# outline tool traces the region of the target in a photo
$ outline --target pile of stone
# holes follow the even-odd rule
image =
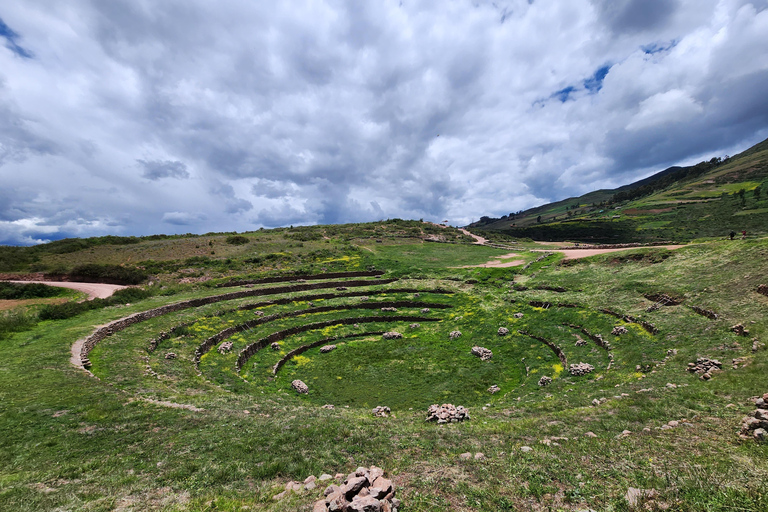
[[[340,291],[345,291],[349,288],[342,286],[340,286],[335,288],[337,289],[335,290]]]
[[[393,307],[383,307],[382,306],[381,311],[386,312],[396,312],[398,311],[397,308]]]
[[[571,364],[569,367],[569,373],[574,376],[582,376],[590,373],[594,371],[594,367],[587,363],[580,362],[576,364]]]
[[[741,324],[737,324],[733,326],[732,326],[730,330],[740,336],[748,336],[749,334],[749,330],[748,330]]]
[[[452,404],[443,404],[439,406],[434,404],[429,406],[427,413],[427,417],[426,421],[437,421],[438,424],[442,424],[450,422],[454,423],[465,420],[469,420],[470,418],[468,409],[467,409],[462,406],[455,406]]]
[[[573,335],[576,336],[577,340],[575,343],[575,346],[579,347],[584,346],[588,345],[587,344],[586,340],[575,334]]]
[[[404,337],[401,333],[394,331],[390,331],[382,334],[383,339],[400,339]]]
[[[400,500],[395,497],[395,488],[391,480],[384,478],[384,471],[372,465],[370,468],[361,467],[346,477],[341,486],[333,484],[327,487],[324,492],[325,498],[315,502],[312,512],[340,511],[351,512],[396,512],[400,506]]]
[[[297,392],[301,394],[307,394],[309,390],[307,385],[302,381],[297,379],[297,380],[292,381],[291,385],[293,389]]]
[[[386,417],[390,415],[391,411],[389,407],[383,406],[378,406],[374,408],[373,407],[372,412],[373,416],[378,417]]]
[[[264,316],[265,313],[262,311],[255,311],[255,315],[260,317]]]
[[[751,347],[752,352],[757,352],[757,351],[765,346],[765,344],[760,342],[757,338],[752,338],[752,349]]]
[[[622,326],[616,326],[612,329],[611,334],[615,336],[619,336],[628,333],[628,329],[626,327]]]
[[[460,331],[456,330],[455,331],[451,331],[449,334],[449,338],[452,340],[454,340],[460,337],[462,334]]]
[[[332,351],[336,349],[338,347],[335,345],[325,345],[319,349],[320,353],[327,353]]]
[[[281,349],[279,348],[281,348],[279,343],[278,342],[274,342],[271,344],[271,348],[276,351]]]
[[[509,334],[509,329],[504,327],[500,327],[497,332],[499,336],[505,336]]]
[[[539,387],[544,387],[552,383],[552,378],[547,376],[542,376],[538,382]]]
[[[513,315],[513,317],[518,319],[523,318],[524,314],[519,312]]]
[[[169,360],[178,358],[177,357],[177,354],[176,354],[172,352],[169,352],[164,355],[165,359],[169,359]]]
[[[492,359],[492,351],[486,348],[478,346],[474,346],[471,350],[471,354],[481,358],[481,360],[486,361]]]
[[[500,390],[499,386],[495,385],[493,385],[487,389],[489,393],[494,394],[500,391]]]
[[[688,363],[688,371],[694,373],[699,374],[702,380],[709,380],[713,372],[722,370],[722,363],[718,360],[706,358],[698,358],[695,363]]]
[[[762,284],[758,286],[756,291],[761,294],[768,296],[768,285],[764,284]]]
[[[768,442],[768,392],[759,397],[755,401],[756,409],[751,415],[744,418],[739,436],[743,439],[753,439],[758,442]]]
[[[411,329],[415,329],[420,327],[420,324],[418,323],[413,323],[409,325],[410,330]]]
[[[231,341],[223,341],[219,346],[217,350],[220,354],[225,354],[231,351],[231,350],[233,346],[233,342]]]
[[[420,310],[420,313],[425,314],[430,312],[430,308],[424,308]]]

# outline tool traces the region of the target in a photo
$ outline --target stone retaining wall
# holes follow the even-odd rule
[[[336,336],[323,339],[300,347],[289,352],[274,365],[272,369],[273,375],[276,375],[279,370],[292,358],[303,353],[312,348],[324,345],[330,342],[340,340],[383,334],[385,331],[370,331],[372,332],[356,333],[344,336]]]
[[[552,342],[542,337],[534,335],[526,331],[522,330],[518,330],[518,333],[530,337],[539,341],[547,345],[557,356],[560,360],[564,368],[568,368],[567,357],[559,346]]]
[[[434,322],[441,319],[414,316],[396,315],[390,316],[378,316],[345,318],[311,323],[275,332],[248,345],[239,354],[235,367],[238,374],[247,362],[255,353],[274,342],[277,342],[289,336],[303,332],[319,329],[336,325],[349,325],[357,323],[370,323],[386,321],[392,322],[401,321],[411,322],[415,321]]]
[[[356,277],[370,277],[383,275],[385,271],[352,271],[348,272],[343,272],[327,273],[307,275],[280,276],[249,280],[235,280],[218,284],[217,287],[231,287],[255,284],[266,284],[282,282],[289,282],[303,280],[321,280]]]
[[[194,308],[218,302],[238,299],[246,297],[297,292],[316,289],[331,288],[338,286],[339,282],[322,282],[318,283],[300,284],[271,288],[240,291],[183,301],[136,313],[112,322],[105,326],[98,329],[85,339],[82,345],[80,353],[81,364],[83,367],[90,366],[88,355],[95,345],[107,337],[132,325],[160,316],[186,309]],[[385,280],[359,280],[342,282],[346,287],[357,287],[386,284],[397,281],[397,279],[387,279]]]
[[[409,301],[387,301],[385,302],[370,302],[313,307],[301,310],[279,313],[255,319],[223,330],[213,335],[202,342],[195,351],[194,360],[196,368],[198,368],[201,357],[221,342],[239,332],[245,331],[266,323],[281,319],[326,312],[356,309],[379,309],[383,307],[413,307],[417,308],[426,307],[433,307],[437,309],[451,308],[451,305]]]

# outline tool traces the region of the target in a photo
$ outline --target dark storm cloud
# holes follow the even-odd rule
[[[708,157],[755,142],[767,128],[764,87],[767,77],[768,18],[763,1],[729,0],[582,0],[555,2],[460,0],[437,5],[427,1],[389,2],[302,1],[291,3],[236,2],[218,5],[192,0],[143,4],[128,0],[73,0],[64,4],[30,0],[4,6],[2,42],[35,50],[34,59],[0,46],[0,173],[5,193],[0,193],[0,239],[29,243],[66,235],[228,231],[293,224],[348,222],[398,217],[467,222],[482,215],[499,215],[602,187],[620,185],[679,162]]]
[[[172,178],[185,179],[190,177],[190,173],[187,171],[187,167],[183,162],[166,160],[162,161],[156,160],[150,161],[138,159],[136,161],[144,170],[142,176],[146,179],[154,181],[163,178]]]
[[[666,25],[679,6],[678,0],[596,0],[596,4],[600,12],[601,17],[613,32],[630,32],[650,30],[661,28]]]

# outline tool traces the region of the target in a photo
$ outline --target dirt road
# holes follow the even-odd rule
[[[65,282],[51,281],[17,281],[14,280],[5,282],[24,284],[36,283],[73,289],[86,293],[89,299],[110,297],[114,292],[120,289],[126,288],[126,286],[120,285],[97,283]]]
[[[460,228],[459,231],[466,235],[471,237],[475,239],[474,245],[475,244],[480,245],[484,245],[487,241],[488,240],[480,236],[473,234],[467,230],[463,228]]]

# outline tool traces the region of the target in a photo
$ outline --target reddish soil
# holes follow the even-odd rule
[[[24,284],[38,283],[53,286],[63,287],[77,290],[88,294],[89,299],[100,298],[106,298],[110,296],[116,291],[120,289],[126,288],[126,286],[120,285],[97,283],[64,282],[50,281],[33,281],[29,280],[19,281],[14,280],[8,282]]]

